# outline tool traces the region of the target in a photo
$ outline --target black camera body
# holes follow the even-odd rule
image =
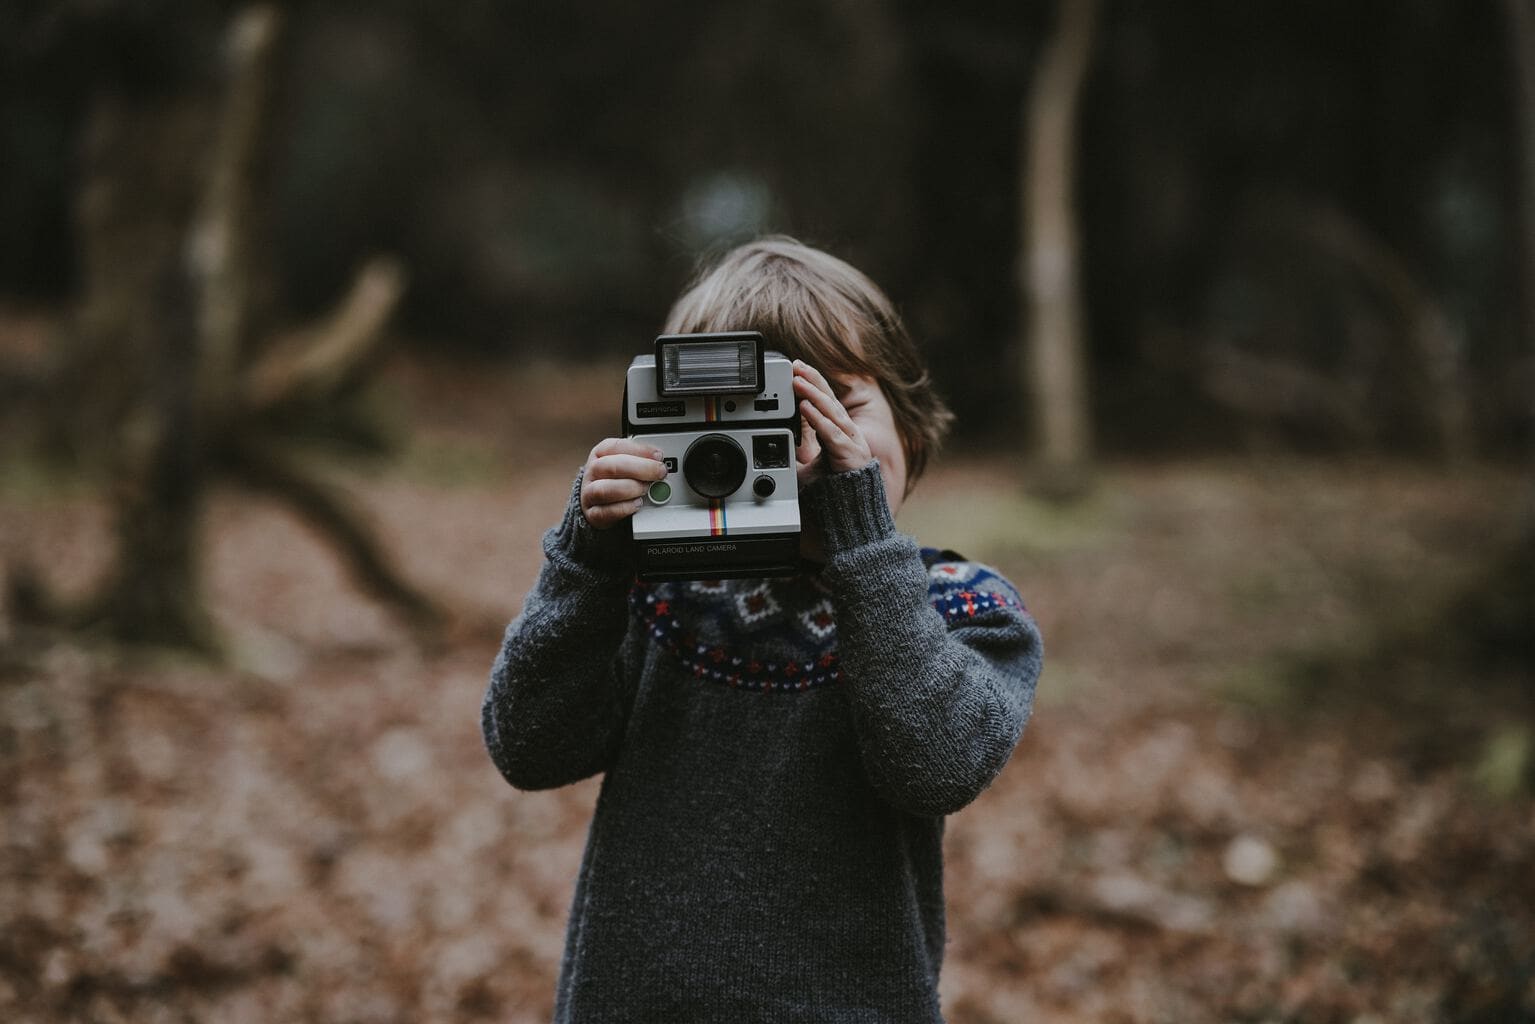
[[[635,357],[627,372],[622,431],[660,449],[669,472],[665,480],[652,484],[632,523],[638,577],[646,581],[778,576],[794,573],[799,561],[800,519],[795,458],[800,422],[790,359],[766,350],[763,336],[755,331],[658,336],[653,354]]]

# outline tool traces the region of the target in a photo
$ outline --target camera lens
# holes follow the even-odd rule
[[[708,434],[694,441],[683,458],[683,474],[690,488],[699,495],[708,498],[724,498],[735,492],[743,484],[747,470],[747,459],[744,451],[736,441],[723,434]]]

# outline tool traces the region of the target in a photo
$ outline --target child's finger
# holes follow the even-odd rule
[[[856,434],[856,430],[836,388],[823,373],[814,367],[800,361],[794,382],[804,381],[809,387],[802,390],[805,396],[817,401],[818,406],[830,417],[844,427],[845,432]]]
[[[584,505],[595,506],[618,502],[631,501],[644,495],[648,486],[644,480],[625,478],[623,479],[596,479],[584,483],[582,498]]]
[[[799,442],[796,449],[796,464],[797,476],[802,484],[818,472],[822,448],[818,437],[813,427],[807,419],[802,418]]]
[[[829,413],[831,405],[840,405],[835,390],[820,371],[801,361],[796,361],[791,385],[799,397],[813,400]]]
[[[797,444],[796,455],[798,461],[807,464],[812,463],[819,457],[821,450],[820,440],[812,424],[807,419],[802,418],[800,430],[800,436]]]
[[[593,460],[588,477],[595,480],[660,480],[667,475],[667,467],[657,458],[652,458],[648,453],[655,449],[645,448],[646,455],[612,453],[600,456]]]
[[[826,452],[829,465],[833,471],[840,472],[861,468],[873,457],[869,447],[860,432],[849,434],[807,399],[801,402],[802,415],[814,428]]]
[[[606,456],[619,454],[659,459],[665,454],[653,445],[638,438],[609,437],[599,442],[591,451],[589,461],[594,461]]]
[[[794,372],[797,378],[805,380],[820,390],[835,398],[835,390],[825,376],[816,368],[801,360],[795,360],[793,366]]]
[[[583,513],[591,526],[597,529],[607,529],[634,515],[643,506],[643,498],[626,501],[596,505],[589,508],[583,508]]]
[[[823,446],[834,450],[842,446],[850,439],[848,431],[830,417],[810,399],[803,399],[801,403],[802,416],[811,424]]]
[[[836,424],[843,433],[854,437],[858,432],[856,426],[839,399],[829,390],[821,388],[805,377],[796,377],[794,381],[796,393],[804,400],[814,403],[817,408],[827,419]]]

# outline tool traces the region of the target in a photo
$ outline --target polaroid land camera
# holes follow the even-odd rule
[[[795,461],[800,422],[790,359],[767,350],[757,331],[658,336],[654,354],[635,357],[627,372],[622,429],[626,437],[641,437],[663,451],[668,477],[651,485],[632,523],[638,577],[645,581],[738,578],[793,574],[799,560],[800,519]]]

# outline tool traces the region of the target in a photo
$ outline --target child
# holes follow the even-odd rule
[[[602,440],[575,482],[563,521],[543,538],[547,562],[504,640],[481,711],[485,740],[496,766],[514,787],[539,790],[605,772],[572,905],[554,1016],[563,1021],[940,1021],[937,986],[944,944],[941,842],[945,815],[968,804],[1000,772],[1028,719],[1041,662],[1040,636],[1012,586],[993,571],[948,552],[925,550],[894,530],[893,518],[950,419],[891,303],[867,277],[835,257],[786,239],[772,237],[737,248],[697,282],[673,307],[664,333],[755,330],[792,359],[803,424],[798,456],[805,564],[794,578],[644,585],[634,582],[625,522],[664,467],[643,438]]]

